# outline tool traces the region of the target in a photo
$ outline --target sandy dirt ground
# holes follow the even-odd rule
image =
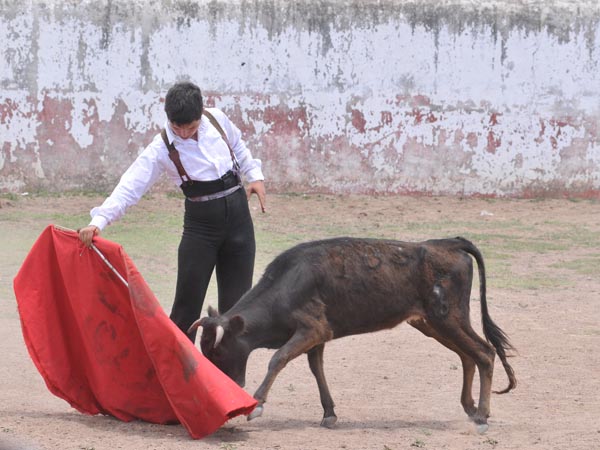
[[[181,425],[162,426],[142,422],[124,423],[110,417],[82,415],[47,390],[25,348],[11,282],[32,242],[57,211],[80,213],[97,203],[98,198],[43,198],[23,200],[0,199],[0,238],[2,242],[0,308],[0,450],[202,449],[244,450],[265,449],[367,449],[371,450],[424,449],[545,449],[586,450],[600,448],[600,256],[600,203],[587,201],[549,200],[542,201],[387,197],[332,197],[316,196],[270,196],[268,214],[260,215],[253,206],[259,236],[293,235],[292,242],[343,234],[378,236],[408,240],[464,235],[480,246],[488,264],[490,315],[510,337],[519,354],[510,360],[518,379],[518,389],[506,395],[493,395],[489,431],[479,435],[459,404],[462,379],[459,357],[405,324],[388,331],[346,338],[327,344],[325,351],[325,368],[339,420],[335,430],[318,427],[322,414],[316,385],[304,357],[291,362],[276,380],[262,417],[248,423],[245,417],[234,418],[211,436],[193,441]],[[246,388],[251,394],[263,378],[271,351],[259,350],[250,356]],[[180,212],[180,200],[158,196],[139,205],[142,211],[158,209]],[[279,250],[259,240],[259,271]],[[473,286],[471,319],[477,331],[480,319],[477,285]],[[502,389],[508,382],[500,364],[496,363],[494,389]]]

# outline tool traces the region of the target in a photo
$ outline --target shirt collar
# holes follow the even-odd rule
[[[167,136],[169,143],[171,144],[175,141],[183,141],[180,137],[175,134],[171,128],[169,121],[167,119],[164,126]],[[198,138],[200,138],[205,132],[207,128],[207,118],[202,114],[200,124],[198,130]]]
[[[170,126],[170,124],[168,120],[166,120],[164,127],[166,131],[167,137],[169,144],[172,144],[174,141],[176,137]]]

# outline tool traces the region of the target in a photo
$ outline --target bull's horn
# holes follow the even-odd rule
[[[215,348],[218,346],[222,339],[224,334],[224,328],[220,325],[218,325],[216,329],[215,341],[214,344],[213,348]]]
[[[200,327],[200,325],[201,319],[199,319],[192,323],[192,325],[188,328],[187,332],[188,334]]]

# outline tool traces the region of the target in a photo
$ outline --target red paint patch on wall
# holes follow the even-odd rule
[[[307,138],[310,126],[305,107],[290,109],[284,106],[268,106],[264,108],[257,107],[251,110],[244,110],[249,123],[242,124],[242,116],[230,115],[231,120],[241,129],[242,133],[254,127],[254,122],[263,122],[267,128],[266,132],[260,136],[260,140],[251,141],[252,137],[256,137],[256,132],[249,132],[244,136],[254,156],[262,158],[269,173],[285,174],[289,169],[289,158],[296,159],[301,156],[308,158],[311,150]],[[228,115],[231,111],[225,111]],[[273,179],[270,174],[269,178]]]
[[[501,146],[501,140],[498,136],[497,138],[491,129],[488,133],[487,140],[487,145],[486,150],[488,153],[495,154],[497,149]]]
[[[361,133],[365,133],[366,121],[362,112],[356,109],[352,109],[351,112],[351,122],[355,129]]]
[[[431,102],[430,98],[424,95],[416,95],[412,97],[411,102],[413,105],[418,106],[430,106]]]
[[[535,142],[539,144],[541,144],[544,140],[544,136],[546,128],[546,124],[544,120],[542,119],[539,120],[540,126],[540,130],[538,135],[539,136],[535,138]]]
[[[518,197],[528,199],[553,198],[581,199],[594,200],[600,200],[600,191],[592,187],[575,187],[571,186],[567,187],[563,182],[557,181],[541,184],[533,184],[524,188],[519,194]]]
[[[19,110],[19,105],[11,100],[13,99],[7,99],[5,103],[0,104],[0,123],[3,124],[9,123],[13,117],[15,112]]]
[[[37,117],[38,126],[36,132],[39,145],[39,157],[45,177],[54,182],[64,183],[74,173],[78,171],[81,162],[78,157],[79,146],[73,138],[70,132],[72,126],[73,106],[71,101],[67,99],[57,98],[45,93],[42,103],[42,108]]]
[[[290,109],[282,107],[267,107],[262,111],[263,121],[270,125],[269,133],[273,133],[287,135],[293,134],[296,135],[308,132],[309,127],[307,115],[305,107],[300,108]]]
[[[437,145],[439,148],[446,147],[450,136],[448,131],[444,129],[440,129],[434,128],[434,133],[436,133],[437,131],[438,137],[437,139],[438,143]]]
[[[38,115],[38,119],[41,127],[44,127],[47,131],[47,137],[51,138],[56,137],[62,137],[71,127],[71,118],[73,107],[71,101],[64,99],[58,99],[45,94],[42,103],[42,109]]]
[[[413,108],[409,116],[414,116],[414,126],[423,123],[423,122],[428,123],[433,123],[438,121],[438,119],[432,112],[428,112],[424,113],[419,108]]]
[[[497,125],[499,123],[498,119],[499,113],[493,112],[490,117],[489,124],[493,126]]]
[[[393,120],[393,116],[391,112],[389,111],[382,111],[381,113],[381,117],[380,121],[383,126],[389,126],[392,124]]]
[[[371,131],[376,132],[380,132],[384,129],[388,128],[392,125],[393,121],[393,117],[392,112],[388,111],[381,111],[380,114],[380,118],[379,123],[375,126],[370,128]]]
[[[403,95],[396,95],[394,102],[394,106],[399,106],[405,104],[412,108],[426,107],[430,107],[432,103],[430,98],[424,95],[417,95],[413,96]]]
[[[569,117],[566,117],[566,118],[562,120],[554,119],[549,120],[549,123],[551,126],[559,129],[569,125],[576,126],[578,125],[574,124],[575,121]]]
[[[476,133],[474,132],[469,132],[467,135],[466,139],[467,143],[471,149],[475,149],[478,145],[478,137]]]
[[[421,112],[418,108],[413,108],[412,112],[408,114],[414,117],[414,121],[413,124],[416,125],[421,124],[423,119],[423,115]]]
[[[464,134],[462,130],[460,129],[459,129],[454,132],[454,140],[453,140],[455,145],[459,145],[461,143],[464,138]]]

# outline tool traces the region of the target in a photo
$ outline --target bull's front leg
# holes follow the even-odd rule
[[[250,415],[248,415],[248,421],[261,416],[264,408],[263,406],[266,401],[268,393],[276,377],[289,362],[302,354],[306,352],[319,343],[316,339],[316,336],[308,330],[299,330],[278,350],[277,350],[269,362],[268,371],[263,381],[255,393],[254,396],[258,403],[256,407]]]
[[[330,394],[328,386],[324,375],[323,362],[324,344],[319,344],[307,353],[310,368],[317,382],[322,406],[324,410],[324,415],[321,424],[322,427],[333,428],[337,421],[337,417],[334,411],[334,403]]]

